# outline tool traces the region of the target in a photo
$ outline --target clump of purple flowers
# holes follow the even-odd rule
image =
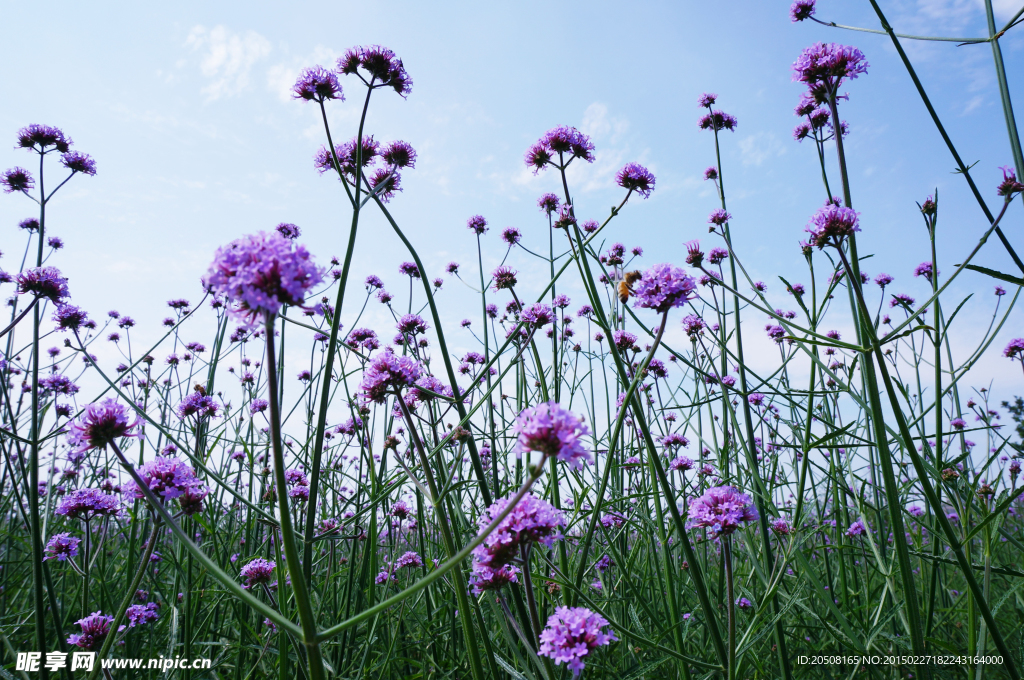
[[[521,546],[526,547],[538,542],[550,548],[556,539],[560,538],[559,527],[565,526],[566,520],[561,512],[545,501],[531,494],[526,494],[513,509],[472,553],[475,562],[495,570],[507,564],[515,557]],[[505,498],[496,501],[482,513],[478,521],[481,531],[504,511],[511,499]]]
[[[791,5],[790,14],[792,22],[799,22],[812,17],[815,12],[815,0],[797,0]]]
[[[97,448],[103,449],[121,437],[134,436],[131,432],[139,423],[141,419],[137,417],[134,422],[129,422],[128,409],[110,397],[101,401],[87,405],[78,419],[71,423],[68,442],[74,451],[79,453]]]
[[[634,285],[634,290],[638,307],[653,309],[657,312],[663,313],[674,307],[681,307],[689,300],[696,296],[696,281],[681,269],[670,264],[665,263],[654,265],[644,272],[641,279]]]
[[[119,512],[119,502],[116,496],[103,493],[100,489],[91,488],[73,490],[63,497],[55,510],[55,514],[88,521],[95,517],[115,515]]]
[[[104,616],[101,611],[96,611],[75,623],[81,627],[81,634],[71,634],[67,639],[67,643],[86,650],[93,650],[100,646],[108,634],[114,619],[110,616]]]
[[[255,585],[266,584],[270,583],[272,577],[272,573],[276,565],[275,562],[266,560],[262,558],[257,558],[244,565],[240,572],[240,576],[246,581],[245,588],[248,589]]]
[[[546,402],[524,409],[517,418],[513,430],[518,436],[516,451],[519,455],[532,451],[540,452],[546,457],[553,456],[567,463],[575,469],[581,469],[591,461],[591,455],[581,444],[580,437],[589,434],[589,430],[581,417],[562,407],[556,402]]]
[[[184,420],[190,416],[194,416],[198,419],[202,419],[217,416],[219,407],[213,398],[198,390],[192,392],[183,399],[178,408],[179,417]]]
[[[573,127],[559,126],[550,130],[527,151],[524,159],[527,166],[533,168],[536,174],[550,164],[565,168],[573,159],[580,158],[591,163],[596,159],[593,154],[594,146],[589,137]],[[555,158],[560,159],[556,164]]]
[[[69,296],[68,281],[56,267],[40,267],[26,270],[16,277],[19,293],[23,294],[27,293],[50,300],[55,303],[61,303],[63,299]]]
[[[856,48],[832,43],[818,43],[805,48],[793,66],[793,80],[803,82],[812,88],[823,85],[832,93],[838,88],[844,78],[854,79],[867,72],[868,65],[862,52]]]
[[[565,663],[576,677],[585,667],[583,658],[599,647],[618,640],[613,631],[604,632],[602,629],[610,624],[605,618],[587,608],[559,606],[549,618],[546,626],[539,636],[541,644],[538,654],[550,658],[558,665]]]
[[[342,74],[356,74],[373,88],[384,87],[390,87],[403,97],[407,97],[411,90],[413,82],[404,67],[402,60],[398,58],[392,50],[381,46],[360,46],[349,49],[344,56],[337,60],[337,71]],[[361,66],[371,78],[368,82],[359,72]]]
[[[73,537],[70,533],[65,532],[53,535],[47,543],[45,547],[46,555],[43,560],[56,559],[59,561],[65,561],[78,555],[78,549],[81,539]]]
[[[344,101],[343,92],[336,75],[321,66],[317,65],[303,70],[292,89],[294,98],[322,103],[326,100],[337,99]]]
[[[143,625],[157,620],[159,616],[157,612],[159,605],[153,601],[145,604],[137,604],[128,607],[125,613],[129,628]]]
[[[757,520],[759,516],[752,504],[751,498],[730,486],[720,486],[709,489],[701,496],[690,502],[688,515],[691,527],[710,528],[713,536],[730,535],[744,523]]]
[[[616,174],[616,181],[621,187],[631,191],[635,191],[645,198],[648,198],[655,188],[656,178],[646,167],[634,162],[629,162]]]
[[[810,239],[811,243],[819,248],[823,248],[827,245],[840,241],[844,238],[860,231],[857,213],[853,209],[839,206],[830,201],[813,215],[806,229],[811,235]]]
[[[168,500],[180,497],[189,490],[202,484],[196,477],[193,469],[176,457],[159,457],[142,465],[138,470],[139,477],[154,494],[164,500]],[[145,499],[145,493],[133,482],[127,485],[125,493],[128,497],[140,500]]]
[[[404,387],[412,387],[422,374],[422,368],[413,358],[406,356],[397,356],[389,351],[378,354],[370,363],[363,376],[360,388],[366,399],[382,404],[387,395]]]
[[[259,232],[236,240],[218,249],[207,275],[206,284],[214,293],[225,297],[234,304],[232,312],[236,317],[250,324],[265,316],[277,315],[283,305],[302,305],[307,291],[323,279],[323,270],[315,265],[309,252],[278,233]]]

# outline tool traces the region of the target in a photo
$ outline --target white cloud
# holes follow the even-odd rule
[[[254,65],[269,54],[272,48],[268,40],[254,31],[247,31],[243,34],[235,33],[221,25],[210,29],[200,25],[191,30],[186,41],[186,46],[201,54],[200,69],[203,75],[211,81],[201,90],[211,101],[224,96],[237,95],[249,85],[249,73]]]
[[[773,133],[760,132],[741,139],[738,145],[742,155],[742,161],[744,165],[752,165],[759,166],[767,159],[784,154],[786,150]]]

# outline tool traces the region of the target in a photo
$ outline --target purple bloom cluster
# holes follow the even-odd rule
[[[635,162],[629,162],[616,174],[616,181],[621,187],[631,191],[635,191],[645,198],[648,198],[655,188],[656,178],[647,168]]]
[[[62,155],[61,160],[62,165],[73,173],[80,173],[91,176],[96,175],[96,161],[89,155],[76,151],[72,151]]]
[[[61,153],[67,153],[73,143],[58,127],[38,124],[31,124],[19,130],[17,134],[18,140],[18,147],[42,152],[46,151],[48,147],[53,146],[55,150]]]
[[[318,65],[313,67],[303,69],[292,89],[294,98],[322,103],[326,100],[333,99],[344,101],[343,91],[336,74]]]
[[[363,376],[360,388],[366,399],[382,404],[389,393],[405,387],[412,387],[422,374],[422,368],[413,358],[406,356],[397,356],[388,350],[377,355],[370,363]]]
[[[132,436],[131,432],[139,423],[141,419],[137,416],[134,422],[129,422],[129,413],[127,408],[110,397],[102,401],[88,404],[78,418],[70,424],[70,431],[68,435],[68,442],[74,452],[80,453],[96,448],[104,449],[110,444],[121,437]]]
[[[1018,357],[1022,357],[1022,361],[1024,361],[1024,338],[1018,338],[1010,340],[1003,353],[1005,357],[1012,359]]]
[[[264,316],[278,314],[282,305],[302,305],[308,290],[323,279],[323,270],[316,266],[307,250],[277,233],[261,232],[246,236],[218,249],[207,275],[206,283],[215,294],[222,295],[235,304],[232,314],[251,325]]]
[[[157,612],[159,605],[153,601],[148,603],[132,605],[128,607],[125,613],[128,623],[128,627],[131,628],[144,625],[157,620],[159,616]]]
[[[49,300],[60,305],[64,298],[69,297],[68,281],[56,267],[40,267],[25,270],[16,277],[18,292],[22,294],[29,293]]]
[[[931,283],[933,276],[933,267],[931,262],[923,262],[914,269],[913,275],[916,277],[922,277]]]
[[[793,80],[803,82],[812,88],[823,85],[830,91],[834,92],[839,86],[844,78],[854,79],[867,72],[868,65],[862,52],[856,48],[832,43],[818,43],[805,48],[793,66]]]
[[[519,568],[508,564],[496,569],[489,567],[478,562],[474,562],[470,576],[469,581],[473,594],[477,596],[488,590],[496,590],[509,583],[518,583]]]
[[[860,231],[858,220],[859,213],[856,213],[853,209],[839,206],[830,201],[813,215],[806,229],[811,235],[810,239],[811,243],[821,249],[835,241],[839,241],[848,236]]]
[[[276,566],[275,562],[266,560],[262,558],[257,558],[244,565],[240,572],[240,577],[246,580],[245,588],[250,588],[255,585],[271,583],[272,573]]]
[[[64,304],[57,307],[53,314],[52,318],[57,324],[56,330],[76,330],[84,325],[88,320],[87,312],[73,305],[68,304]]]
[[[533,168],[535,173],[546,167],[549,163],[559,165],[552,160],[557,157],[566,165],[577,157],[592,163],[595,158],[593,154],[594,146],[589,137],[573,127],[559,126],[550,130],[527,151],[524,159],[527,166]],[[541,207],[545,208],[542,202]]]
[[[411,551],[407,551],[395,561],[393,567],[395,571],[402,568],[415,568],[423,566],[423,562],[420,556],[415,552]]]
[[[56,559],[59,561],[65,561],[78,555],[78,549],[81,539],[76,538],[65,532],[53,535],[47,543],[45,550],[46,555],[43,560]]]
[[[533,325],[538,328],[545,326],[553,321],[553,313],[551,307],[546,304],[537,302],[530,305],[523,309],[520,314],[520,318],[524,323]]]
[[[703,130],[712,130],[716,131],[727,130],[733,131],[736,127],[738,123],[737,119],[732,115],[719,111],[712,111],[701,117],[698,122],[698,127]]]
[[[164,500],[168,500],[180,497],[188,490],[203,485],[196,477],[193,469],[176,457],[159,457],[138,467],[139,477],[154,494]],[[133,481],[126,484],[125,495],[130,498],[141,500],[145,498],[145,494]]]
[[[681,307],[690,299],[696,296],[696,281],[681,269],[670,264],[665,263],[654,265],[644,272],[641,279],[634,285],[637,307],[652,309],[662,314],[673,307]]]
[[[999,168],[1003,173],[1003,181],[997,186],[997,195],[1005,197],[1008,202],[1014,194],[1024,192],[1024,183],[1018,181],[1013,166],[1003,166]]]
[[[812,17],[815,12],[815,0],[797,0],[791,5],[790,14],[792,22],[799,22]]]
[[[582,659],[599,647],[618,640],[613,631],[605,632],[601,629],[610,624],[606,619],[586,608],[559,606],[549,618],[546,626],[539,636],[541,644],[538,654],[550,658],[558,665],[565,663],[575,677],[586,667]]]
[[[540,452],[546,457],[553,456],[567,463],[575,469],[581,469],[591,461],[591,454],[581,444],[580,437],[589,434],[589,430],[581,417],[562,407],[556,402],[545,402],[533,407],[526,407],[516,419],[513,430],[518,437],[516,448],[517,455],[532,451]]]
[[[487,232],[487,220],[482,216],[476,215],[471,217],[467,221],[467,228],[474,232],[476,235],[481,235]]]
[[[34,179],[29,171],[20,167],[15,167],[6,170],[0,174],[0,183],[4,188],[4,193],[23,192],[27,192],[35,186]]]
[[[109,632],[114,619],[112,616],[104,616],[101,611],[96,611],[75,623],[81,627],[81,634],[71,634],[67,639],[67,643],[86,650],[92,650],[100,647]]]
[[[342,74],[356,74],[361,66],[371,77],[370,84],[374,87],[390,87],[403,97],[407,97],[411,90],[413,82],[404,67],[402,60],[398,58],[392,50],[381,46],[360,46],[349,49],[344,56],[337,60],[337,71]]]
[[[116,496],[103,493],[100,489],[91,488],[73,490],[63,497],[55,510],[55,514],[81,520],[88,521],[96,517],[114,515],[119,512],[119,502]]]
[[[213,398],[199,391],[193,391],[183,399],[178,408],[178,413],[181,419],[185,419],[190,416],[194,416],[198,419],[203,419],[217,416],[219,407]]]
[[[531,494],[526,494],[513,509],[472,553],[475,563],[496,570],[510,563],[519,550],[520,546],[528,546],[538,542],[550,548],[556,539],[560,538],[559,527],[565,526],[566,520],[561,512],[545,501]],[[496,501],[482,513],[478,521],[481,531],[504,511],[511,499],[505,498]],[[478,568],[474,564],[474,572]]]
[[[702,496],[690,502],[688,511],[690,526],[709,528],[714,536],[729,535],[740,527],[741,523],[755,521],[759,516],[752,504],[751,498],[730,486],[720,486],[708,489]]]

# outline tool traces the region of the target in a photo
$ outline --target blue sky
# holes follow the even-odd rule
[[[791,140],[801,87],[791,81],[790,67],[802,48],[819,40],[858,45],[870,62],[869,74],[847,84],[850,99],[841,112],[853,130],[848,143],[854,205],[862,214],[861,251],[876,253],[864,269],[896,276],[895,289],[924,299],[926,287],[910,273],[928,254],[927,238],[915,204],[937,188],[940,193],[940,270],[949,271],[986,225],[886,37],[789,22],[788,3],[757,1],[720,3],[429,3],[200,3],[92,5],[52,3],[47,11],[24,3],[7,6],[0,36],[6,70],[0,71],[0,140],[0,167],[29,163],[29,155],[12,148],[17,128],[35,122],[58,125],[99,162],[96,178],[76,177],[51,205],[49,233],[63,237],[67,247],[50,261],[70,276],[74,301],[97,316],[114,307],[137,318],[141,337],[155,337],[170,297],[200,298],[199,281],[216,247],[246,233],[293,221],[321,263],[343,253],[348,214],[337,182],[316,174],[311,159],[324,138],[316,106],[288,98],[288,88],[302,66],[331,63],[351,45],[381,43],[397,51],[415,82],[409,100],[381,91],[372,101],[367,130],[382,140],[406,139],[421,155],[391,207],[435,276],[453,259],[473,278],[476,245],[464,225],[469,215],[483,214],[491,224],[486,270],[503,256],[497,235],[504,226],[520,227],[530,248],[546,243],[546,229],[534,199],[555,188],[553,175],[533,176],[522,164],[523,151],[546,130],[558,124],[574,125],[593,135],[598,160],[572,177],[580,216],[599,218],[622,196],[612,177],[626,161],[641,161],[658,175],[657,190],[648,201],[633,200],[611,229],[608,239],[646,248],[643,264],[685,259],[685,241],[706,236],[706,218],[717,202],[700,173],[714,161],[712,138],[696,128],[698,95],[717,91],[720,107],[740,119],[737,131],[724,137],[723,158],[735,242],[743,263],[786,305],[778,275],[806,280],[798,244],[808,217],[824,200],[813,146]],[[1000,166],[1011,161],[989,46],[917,42],[906,46],[951,135],[993,206]],[[880,3],[898,32],[982,37],[985,27],[981,0],[918,0]],[[361,227],[354,278],[376,273],[398,289],[397,266],[406,256],[382,219],[371,215]],[[27,199],[0,195],[0,267],[16,270],[23,242],[15,223],[33,213]],[[976,295],[963,313],[963,348],[991,314],[993,281],[973,274],[954,284],[953,296]],[[1022,383],[997,354],[1007,339],[1023,334],[1017,312],[978,370],[977,385],[998,378],[1011,390]],[[1024,111],[1024,25],[1001,40],[1018,112]],[[817,14],[827,21],[878,28],[869,4],[823,0]],[[342,80],[350,99],[329,106],[336,140],[352,136],[361,94],[353,81]],[[475,300],[457,286],[442,298],[445,313],[458,320]],[[1010,273],[1012,265],[992,239],[977,262]],[[1024,251],[1023,210],[1015,204],[1003,225]],[[753,348],[768,362],[776,355],[761,337]],[[1006,0],[995,3],[1004,22],[1018,7]],[[540,273],[540,265],[517,255],[520,271]]]

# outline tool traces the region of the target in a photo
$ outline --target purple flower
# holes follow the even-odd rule
[[[694,463],[691,459],[685,456],[679,456],[671,461],[668,469],[683,472],[687,471],[693,468]]]
[[[58,127],[36,124],[32,124],[18,130],[18,147],[37,150],[42,153],[48,146],[54,146],[57,151],[61,153],[67,152],[73,142]]]
[[[1004,356],[1012,359],[1018,356],[1024,357],[1024,338],[1017,338],[1010,341],[1003,352]]]
[[[507,266],[502,265],[493,271],[492,276],[494,290],[511,289],[517,284],[517,272]]]
[[[583,607],[567,607],[561,606],[555,608],[555,613],[549,617],[546,628],[542,631],[539,637],[541,645],[538,654],[552,659],[556,665],[566,664],[576,677],[584,669],[585,665],[582,659],[599,647],[618,640],[613,631],[604,632],[602,628],[609,625],[608,621],[601,616]]]
[[[173,499],[183,495],[186,490],[201,485],[192,468],[176,457],[159,457],[138,467],[138,474],[149,490],[162,499],[167,500]],[[145,493],[132,481],[125,487],[125,495],[130,498],[141,500],[145,498]]]
[[[534,168],[535,173],[544,168],[548,163],[552,163],[555,156],[560,157],[566,164],[577,157],[592,163],[594,159],[593,151],[594,146],[589,137],[575,128],[566,126],[559,126],[550,130],[536,143],[527,152],[525,158],[526,166]],[[566,155],[570,159],[564,161]]]
[[[812,17],[815,12],[815,0],[796,0],[790,8],[790,14],[792,22],[799,22]]]
[[[302,305],[308,290],[323,279],[323,270],[315,265],[307,250],[277,233],[260,232],[236,240],[218,249],[207,274],[206,284],[215,294],[222,295],[235,304],[231,314],[251,325],[262,315],[277,315],[282,305]]]
[[[407,551],[395,561],[393,566],[395,570],[403,568],[415,568],[423,566],[423,562],[420,556],[415,552],[411,551]]]
[[[624,330],[615,330],[613,333],[613,341],[616,347],[621,351],[627,351],[634,348],[635,344],[637,341],[637,336]]]
[[[780,536],[785,536],[790,534],[792,530],[786,518],[779,517],[772,521],[770,525],[773,532]]]
[[[521,239],[521,234],[520,230],[514,227],[509,227],[502,231],[502,240],[506,242],[510,246],[518,244]]]
[[[712,166],[707,168],[704,172],[704,180],[717,180],[719,175],[716,167]]]
[[[557,528],[565,525],[566,521],[562,513],[544,500],[528,493],[473,552],[474,562],[497,570],[517,556],[520,546],[527,546],[539,542],[550,548],[556,539],[561,537]],[[478,524],[482,531],[499,515],[504,511],[511,499],[505,498],[496,501],[481,514]]]
[[[379,403],[383,403],[388,394],[406,387],[412,387],[422,374],[422,368],[413,358],[406,356],[397,356],[388,350],[377,355],[371,362],[364,374],[360,387],[366,399]]]
[[[1002,296],[1006,294],[1006,290],[1003,287],[999,286],[995,286],[995,294],[997,297]]]
[[[805,49],[793,66],[793,80],[803,82],[810,86],[823,85],[829,90],[834,92],[839,86],[844,78],[854,79],[867,72],[868,65],[863,54],[857,48],[831,43],[818,43]]]
[[[550,214],[556,211],[560,205],[560,201],[557,195],[552,193],[547,193],[538,198],[538,207],[545,213]]]
[[[437,397],[433,395],[438,394],[449,397],[453,397],[453,390],[434,376],[425,376],[416,382],[415,387],[412,392],[415,399],[421,401],[431,401]]]
[[[805,230],[811,234],[810,242],[820,248],[830,244],[833,240],[838,241],[860,230],[858,220],[859,214],[849,208],[838,206],[830,201],[813,215]]]
[[[487,222],[485,218],[479,215],[471,216],[467,221],[467,228],[474,232],[476,235],[481,235],[487,232]]]
[[[351,177],[355,177],[357,167],[364,168],[372,164],[379,153],[379,142],[375,141],[372,135],[362,137],[361,145],[356,138],[344,143],[335,145],[334,152],[342,172]],[[325,147],[321,147],[314,156],[314,164],[320,174],[335,169],[334,158],[329,150]]]
[[[75,394],[79,391],[79,387],[69,378],[62,374],[53,374],[39,380],[42,395],[54,395],[61,394],[69,396]]]
[[[114,515],[119,512],[118,498],[113,495],[104,494],[101,490],[92,488],[74,490],[63,497],[55,510],[55,514],[86,521],[96,517]]]
[[[705,322],[698,316],[694,314],[692,314],[683,318],[681,321],[683,328],[687,335],[693,340],[702,333],[707,326]]]
[[[959,431],[965,428],[967,423],[964,419],[960,418],[955,418],[950,421],[950,426]]]
[[[739,597],[735,602],[737,607],[742,610],[752,609],[753,605],[750,600],[744,597]]]
[[[23,229],[31,233],[36,233],[39,229],[40,224],[38,219],[34,218],[27,218],[22,220],[18,224],[19,228]]]
[[[488,590],[496,590],[509,583],[518,583],[518,575],[521,571],[518,567],[511,565],[504,565],[495,569],[474,561],[469,581],[473,593],[476,597]]]
[[[1024,192],[1024,183],[1019,182],[1016,177],[1015,172],[1012,166],[1003,166],[999,168],[1003,173],[1003,180],[999,185],[997,189],[997,195],[1001,196],[1005,196],[1008,202],[1015,193]]]
[[[922,277],[931,283],[933,275],[933,267],[931,262],[923,262],[916,267],[913,274],[916,277]]]
[[[181,509],[184,514],[191,516],[203,510],[203,501],[209,493],[209,489],[203,484],[199,484],[185,488],[181,496],[177,497]]]
[[[539,328],[551,323],[553,319],[553,314],[552,310],[547,304],[537,302],[530,305],[523,309],[520,315],[521,320],[525,323],[533,325]]]
[[[64,298],[69,297],[68,281],[56,267],[40,267],[25,270],[16,277],[19,294],[30,293],[49,300],[57,304],[61,304]]]
[[[891,284],[893,280],[893,277],[884,273],[880,273],[873,281],[880,287],[884,289],[887,285]]]
[[[714,93],[703,93],[699,98],[698,102],[698,106],[704,108],[711,108],[717,100],[718,95]]]
[[[719,111],[713,111],[701,117],[698,122],[698,127],[703,130],[710,130],[720,131],[724,129],[733,131],[738,123],[737,119],[732,115]]]
[[[129,628],[143,625],[157,620],[159,616],[157,612],[159,605],[153,601],[145,604],[138,604],[128,607],[125,613],[127,618]]]
[[[399,273],[409,276],[411,278],[421,278],[421,274],[417,265],[412,262],[403,262],[399,268]]]
[[[858,520],[851,524],[849,528],[846,533],[846,536],[853,537],[865,534],[867,530],[863,522]]]
[[[248,589],[255,585],[266,584],[270,583],[272,577],[272,573],[276,566],[275,562],[266,560],[262,558],[256,558],[244,565],[240,571],[240,575],[246,582],[245,588]]]
[[[731,214],[722,209],[715,209],[709,216],[708,223],[718,226],[722,226],[732,218]]]
[[[740,527],[741,523],[755,521],[759,516],[752,504],[751,498],[730,486],[720,486],[709,489],[700,497],[690,502],[688,513],[691,527],[701,527],[710,528],[713,536],[729,535]]]
[[[90,155],[76,151],[72,151],[62,155],[61,162],[65,167],[75,173],[80,173],[91,176],[96,175],[96,162]]]
[[[636,306],[655,310],[656,312],[663,313],[674,307],[681,307],[690,299],[696,297],[696,282],[681,269],[670,264],[655,264],[644,272],[641,279],[633,286],[636,298]]]
[[[78,549],[81,539],[76,538],[65,532],[56,534],[52,536],[45,547],[46,556],[42,560],[56,559],[59,561],[66,561],[71,558],[78,556]]]
[[[387,48],[375,45],[355,47],[348,50],[344,56],[337,60],[337,72],[344,74],[355,74],[360,66],[371,76],[369,84],[374,88],[387,86],[393,89],[404,98],[410,93],[413,82],[404,67],[402,60],[397,57],[394,52]]]
[[[86,323],[88,317],[86,312],[75,306],[68,304],[64,304],[57,307],[53,314],[52,318],[57,324],[56,330],[76,330]]]
[[[764,394],[754,392],[748,396],[748,403],[754,406],[760,406],[763,402],[765,398]]]
[[[631,191],[635,191],[647,199],[655,187],[656,179],[654,175],[645,167],[635,162],[629,162],[616,174],[616,181],[621,187]]]
[[[290,223],[280,223],[275,227],[275,231],[284,237],[290,240],[295,240],[301,235],[301,231],[298,226]]]
[[[219,407],[213,398],[199,391],[193,391],[183,399],[178,408],[179,417],[184,420],[190,416],[194,416],[198,419],[203,419],[217,416]]]
[[[292,89],[294,98],[322,103],[326,100],[337,99],[344,101],[343,92],[336,75],[321,66],[317,65],[310,68],[303,69]]]
[[[785,336],[785,331],[782,326],[768,324],[770,325],[766,325],[765,330],[769,337],[771,339],[777,343],[781,343]]]
[[[581,469],[591,461],[591,455],[580,443],[580,437],[589,434],[588,428],[580,417],[568,410],[563,408],[556,402],[545,402],[533,407],[529,407],[520,412],[512,431],[518,436],[516,448],[517,454],[533,451],[542,453],[545,457],[553,456],[567,463],[575,469]]]
[[[426,323],[419,315],[413,314],[406,314],[401,317],[396,325],[397,330],[403,334],[414,335],[424,333],[428,328]]]
[[[74,452],[79,453],[97,448],[104,449],[120,437],[135,436],[131,432],[142,421],[138,416],[133,422],[129,422],[129,412],[127,408],[111,398],[107,398],[102,401],[88,404],[79,417],[69,425],[68,442]]]
[[[86,650],[92,650],[100,647],[109,632],[114,619],[112,616],[104,616],[101,611],[96,611],[75,623],[80,626],[82,633],[69,635],[67,643]]]
[[[411,145],[404,141],[396,140],[387,146],[381,154],[382,159],[390,166],[401,168],[415,168],[417,153]]]
[[[15,167],[0,173],[0,183],[4,188],[5,193],[22,192],[27,193],[30,189],[34,188],[34,180],[30,172],[20,167]]]
[[[381,201],[385,203],[389,202],[396,192],[402,191],[400,174],[394,170],[389,170],[381,168],[375,171],[369,182],[371,188]]]
[[[269,402],[265,399],[254,399],[250,405],[250,414],[253,415],[266,411],[269,406]]]

